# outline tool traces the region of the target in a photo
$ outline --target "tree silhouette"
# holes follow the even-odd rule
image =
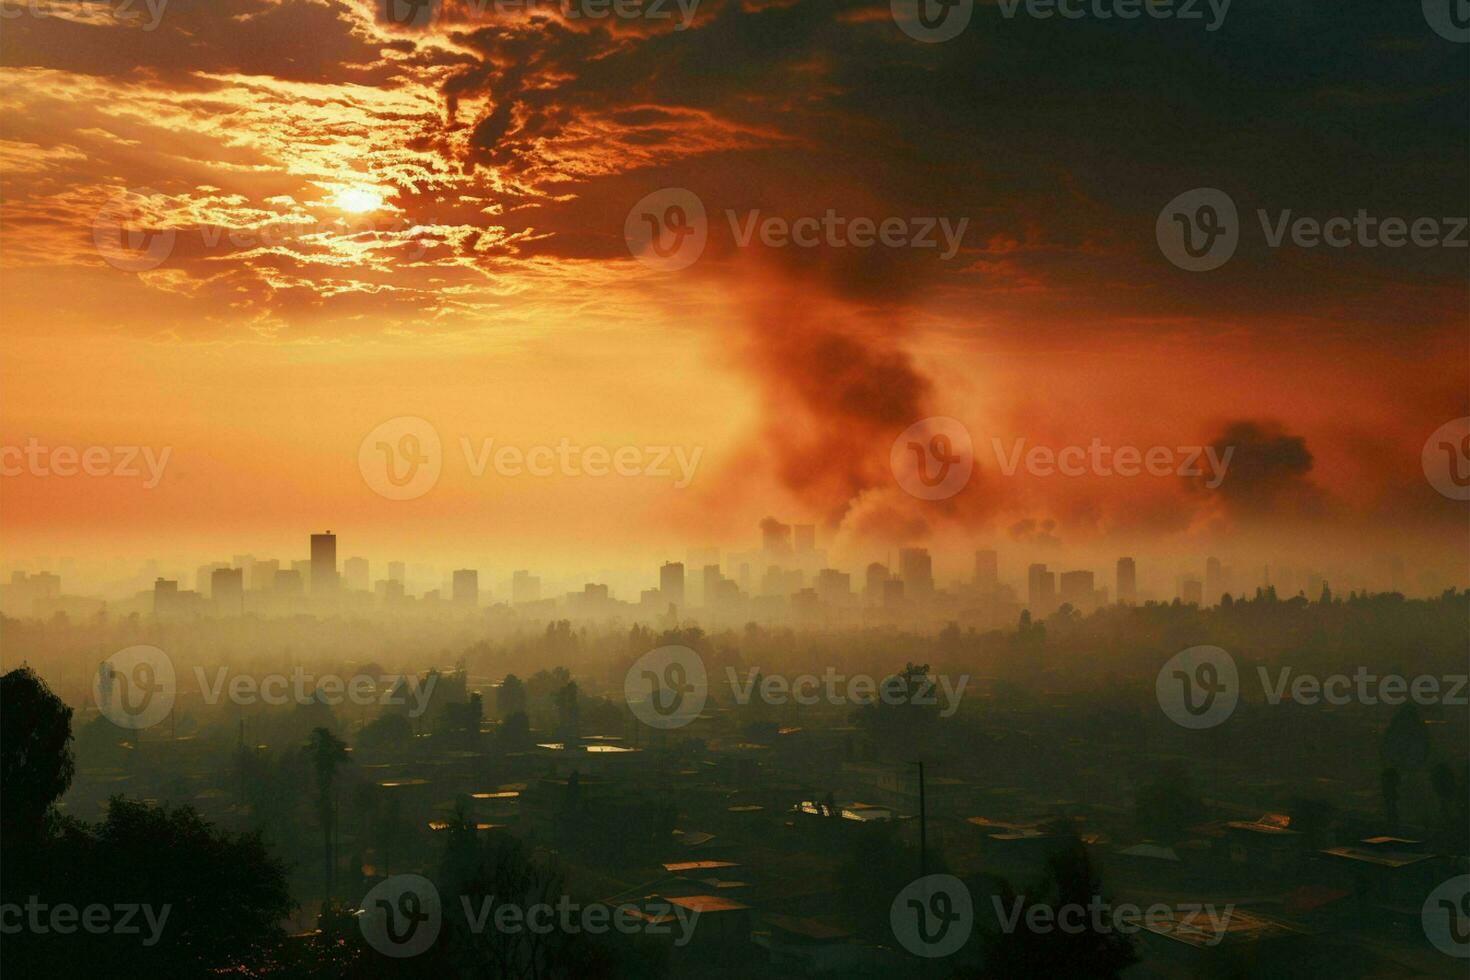
[[[53,804],[69,788],[75,770],[71,741],[71,708],[65,705],[29,667],[20,667],[0,677],[0,805],[0,820],[7,843],[38,839],[51,821]]]
[[[338,767],[350,761],[346,744],[325,728],[313,729],[305,750],[315,770],[318,794],[317,799],[318,814],[323,836],[324,884],[324,903],[330,903],[333,894],[334,876],[333,844],[335,829],[335,810],[333,788]]]

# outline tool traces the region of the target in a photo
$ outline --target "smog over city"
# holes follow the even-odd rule
[[[986,0],[0,0],[0,928],[6,976],[332,978],[1129,980],[1465,977],[1470,948],[1470,11],[1464,0]]]

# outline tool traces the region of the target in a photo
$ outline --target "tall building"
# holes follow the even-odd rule
[[[994,593],[998,586],[998,556],[996,551],[988,549],[975,551],[975,585],[978,591],[984,594]]]
[[[1182,602],[1187,605],[1203,606],[1203,584],[1197,579],[1185,577],[1182,582],[1180,588],[1180,597]]]
[[[336,537],[329,529],[326,533],[312,534],[310,538],[310,589],[313,594],[328,594],[336,591],[338,584],[336,554]]]
[[[304,593],[304,578],[300,569],[294,567],[289,570],[279,570],[275,572],[272,587],[272,591],[285,594],[294,594],[298,595]]]
[[[660,583],[659,590],[662,594],[662,600],[683,609],[685,605],[685,593],[684,564],[676,562],[666,562],[660,568]]]
[[[254,591],[270,591],[274,586],[274,576],[280,568],[279,560],[257,560],[250,566],[249,577],[249,588]]]
[[[1034,563],[1028,567],[1028,608],[1032,614],[1033,619],[1043,618],[1052,614],[1056,608],[1056,582],[1055,573],[1049,571],[1044,563]]]
[[[1094,572],[1089,571],[1072,571],[1061,573],[1059,581],[1059,603],[1070,603],[1074,609],[1083,612],[1090,612],[1095,606]]]
[[[401,585],[406,585],[406,567],[404,561],[390,561],[387,566],[388,572],[387,580],[399,583]]]
[[[201,566],[196,570],[195,591],[201,595],[209,595],[210,591],[213,573],[218,570],[231,567],[219,561]]]
[[[794,550],[799,555],[810,554],[815,551],[815,525],[809,524],[798,524],[793,526],[794,542]]]
[[[839,571],[835,569],[820,569],[815,580],[815,593],[822,602],[834,605],[845,604],[851,597],[851,581],[849,573]]]
[[[864,595],[868,605],[880,605],[883,601],[885,583],[890,579],[888,566],[875,562],[868,565],[866,570]]]
[[[919,598],[930,595],[934,590],[931,559],[926,548],[904,548],[899,551],[900,578],[904,581],[906,594],[912,598]]]
[[[1117,601],[1123,605],[1135,605],[1137,601],[1136,568],[1135,560],[1130,557],[1122,557],[1117,560],[1116,567],[1116,587]]]
[[[1220,559],[1213,557],[1208,557],[1206,563],[1203,587],[1203,596],[1206,604],[1212,606],[1219,603],[1223,594],[1226,589]]]
[[[541,579],[537,576],[532,576],[528,570],[518,570],[513,572],[512,581],[512,603],[538,602],[541,597]]]
[[[474,605],[478,603],[478,571],[473,569],[462,569],[453,571],[452,586],[452,597],[454,602]]]
[[[791,553],[791,527],[771,517],[767,517],[761,521],[763,548],[767,557],[786,556]]]
[[[343,583],[347,589],[354,591],[368,591],[370,587],[370,567],[367,559],[360,557],[352,557],[343,562]]]
[[[239,615],[243,613],[244,583],[244,570],[240,568],[220,568],[211,573],[210,594],[218,611],[225,614]]]
[[[176,604],[179,594],[178,584],[177,580],[168,580],[161,577],[155,579],[153,593],[154,614],[171,612]]]

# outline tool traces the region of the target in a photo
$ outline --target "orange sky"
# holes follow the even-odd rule
[[[1464,251],[1265,249],[1257,232],[1222,270],[1191,274],[1167,264],[1153,237],[1163,202],[1195,185],[1227,187],[1251,222],[1255,207],[1319,214],[1463,214],[1467,127],[1444,110],[1465,95],[1464,56],[1414,25],[1388,19],[1347,40],[1372,53],[1353,79],[1332,78],[1336,62],[1261,66],[1259,50],[1290,52],[1290,32],[1239,13],[1203,62],[1179,55],[1205,38],[1130,38],[1114,51],[1117,81],[1105,99],[1067,51],[1087,38],[1022,24],[1009,48],[981,31],[942,45],[918,45],[868,4],[701,3],[690,27],[472,12],[450,2],[430,27],[393,29],[367,0],[172,0],[153,30],[100,15],[12,18],[3,33],[0,445],[169,447],[159,486],[119,477],[4,476],[0,489],[5,556],[295,554],[306,531],[331,527],[353,542],[342,551],[508,566],[653,561],[701,544],[749,547],[761,516],[816,522],[841,556],[860,561],[897,544],[1039,546],[1024,528],[1048,520],[1063,549],[1187,553],[1247,542],[1337,551],[1392,549],[1464,569],[1465,506],[1437,495],[1420,470],[1420,447],[1441,423],[1470,414]],[[1203,494],[1179,480],[1001,476],[992,464],[991,438],[1040,444],[1205,445],[1241,421],[1270,434],[1227,494]],[[817,216],[830,207],[845,215],[967,217],[969,230],[954,260],[919,249],[738,247],[724,212]],[[676,446],[702,454],[689,487],[661,477],[472,476],[459,440],[503,445]],[[893,437],[928,414],[962,419],[979,447],[976,477],[960,497],[933,507],[902,493],[885,467]],[[709,246],[690,269],[660,273],[630,256],[622,229],[633,202],[663,187],[690,188],[709,212]],[[358,445],[378,424],[401,415],[428,419],[444,442],[443,475],[427,495],[401,502],[373,493],[358,466]],[[171,240],[163,258],[128,267],[106,243],[123,228]],[[1306,470],[1272,468],[1297,439],[1311,458]],[[1205,149],[1180,131],[1236,133]],[[1374,135],[1342,135],[1368,116]]]

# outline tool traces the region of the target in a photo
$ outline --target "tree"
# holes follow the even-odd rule
[[[53,816],[52,805],[69,787],[75,772],[71,727],[72,712],[29,667],[20,667],[0,677],[0,805],[0,821],[6,841],[16,842],[40,838]]]
[[[324,881],[324,903],[329,903],[333,893],[333,874],[334,870],[333,845],[335,826],[335,809],[333,791],[337,770],[341,765],[350,761],[346,745],[326,728],[316,728],[312,732],[305,750],[315,770],[318,794],[317,801],[318,813],[323,835]]]
[[[525,713],[527,709],[527,695],[524,683],[514,674],[507,674],[496,693],[496,708],[497,716],[501,721],[505,721],[512,715],[518,713]]]

